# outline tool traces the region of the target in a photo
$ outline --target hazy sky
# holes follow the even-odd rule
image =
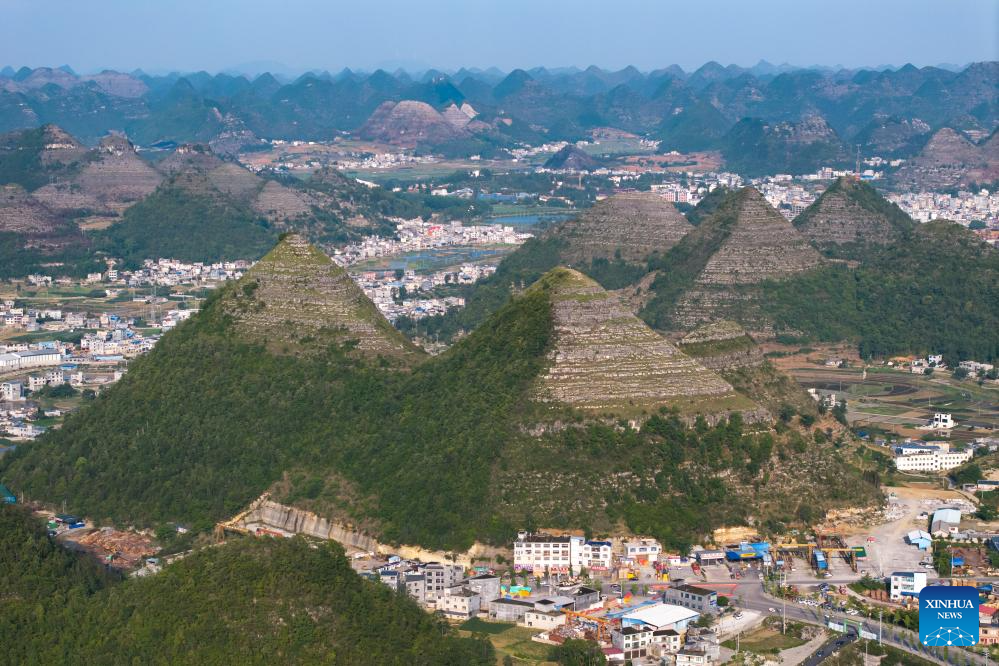
[[[282,63],[293,70],[388,67],[423,68],[569,66],[619,68],[631,64],[646,70],[677,63],[690,70],[710,60],[751,66],[761,58],[777,63],[859,66],[912,63],[919,65],[999,59],[999,0],[701,0],[426,0],[279,0],[0,0],[0,65],[55,66],[68,63],[82,73],[103,68],[216,71],[251,63]]]

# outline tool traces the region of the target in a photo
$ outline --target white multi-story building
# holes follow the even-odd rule
[[[556,536],[545,534],[532,534],[521,532],[514,544],[514,570],[571,574],[580,564],[584,541],[583,537],[567,536]]]
[[[583,567],[595,571],[605,571],[611,568],[613,560],[613,544],[609,541],[584,541],[574,553],[573,567]]]
[[[656,562],[662,550],[661,546],[655,539],[639,539],[630,541],[625,544],[625,556],[628,560],[636,562]]]
[[[14,402],[24,400],[23,384],[20,382],[10,381],[8,382],[0,383],[0,401],[7,402]]]
[[[897,456],[895,460],[896,468],[901,471],[924,471],[933,472],[951,469],[959,466],[970,460],[973,455],[973,451],[969,449],[955,452],[939,450]]]
[[[924,572],[893,572],[890,577],[890,596],[892,600],[897,600],[907,597],[911,597],[916,598],[921,590],[926,587],[927,581],[927,574]]]

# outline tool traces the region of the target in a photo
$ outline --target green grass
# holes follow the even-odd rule
[[[471,618],[459,626],[459,629],[475,633],[483,633],[491,635],[496,635],[504,633],[512,629],[516,628],[516,625],[504,623],[489,622],[476,618]]]
[[[772,653],[796,647],[805,644],[806,640],[789,635],[785,635],[771,629],[761,627],[743,636],[739,642],[739,649],[757,653]],[[731,650],[736,648],[736,642],[733,638],[722,643]]]

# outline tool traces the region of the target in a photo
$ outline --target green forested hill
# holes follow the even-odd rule
[[[4,647],[3,662],[22,664],[229,664],[452,664],[495,664],[492,646],[486,641],[458,637],[411,601],[376,583],[364,581],[352,570],[340,546],[329,542],[315,547],[301,539],[243,539],[196,551],[153,576],[120,582],[101,573],[97,564],[70,553],[50,540],[40,523],[22,508],[0,506],[0,581],[3,585],[4,611],[0,616],[0,642]]]
[[[942,220],[920,225],[908,240],[874,250],[856,269],[836,263],[780,283],[765,286],[769,297],[764,305],[780,329],[820,340],[856,340],[863,356],[882,356],[897,353],[943,353],[951,363],[968,359],[991,360],[999,358],[999,253],[959,225]]]
[[[867,501],[875,493],[848,464],[836,461],[834,451],[794,432],[775,436],[743,428],[740,420],[690,428],[672,414],[652,414],[641,430],[611,426],[613,414],[589,416],[533,400],[552,343],[552,303],[545,290],[529,290],[512,300],[444,354],[424,361],[408,371],[354,357],[338,346],[318,347],[305,355],[279,355],[246,341],[231,325],[224,306],[244,284],[229,285],[194,318],[168,333],[152,353],[136,361],[121,382],[39,441],[19,448],[0,461],[0,479],[29,497],[67,504],[69,509],[97,519],[148,526],[180,521],[202,531],[238,511],[267,488],[282,488],[276,498],[355,523],[386,541],[465,550],[474,541],[505,542],[523,525],[614,527],[622,522],[676,544],[689,543],[718,525],[757,518],[791,522],[803,504],[820,507]],[[770,483],[752,511],[737,498],[769,477],[767,462],[778,455],[793,474],[782,484]],[[691,512],[694,497],[708,520],[680,519]],[[560,461],[557,482],[551,478],[551,462]]]

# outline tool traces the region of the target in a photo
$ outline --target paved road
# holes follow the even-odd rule
[[[764,592],[762,585],[757,580],[757,585],[742,587],[739,591],[737,604],[741,607],[780,617],[786,612],[786,619],[821,625],[826,625],[827,618],[854,623],[861,623],[868,632],[879,634],[878,621],[860,616],[853,617],[837,612],[825,612],[820,609],[790,603],[784,604],[781,600],[771,597]],[[945,660],[943,651],[934,651],[922,645],[915,633],[889,625],[884,625],[882,629],[882,642],[941,665],[962,666],[969,664],[987,664],[984,657],[961,650],[953,650],[948,653],[949,660]],[[771,607],[776,612],[769,612]]]
[[[850,632],[846,634],[835,634],[818,649],[807,659],[802,664],[802,666],[816,666],[837,652],[858,639],[858,635],[854,632]]]

